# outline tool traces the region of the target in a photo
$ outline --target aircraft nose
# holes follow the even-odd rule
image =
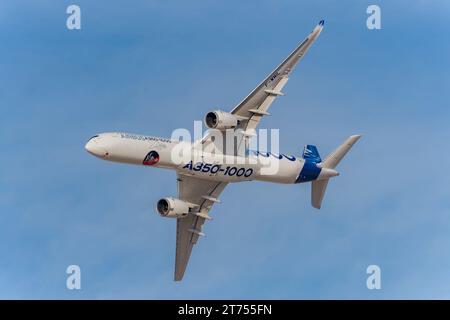
[[[108,156],[109,154],[107,150],[99,144],[99,142],[94,139],[92,139],[88,141],[85,146],[86,151],[97,157],[104,158]]]

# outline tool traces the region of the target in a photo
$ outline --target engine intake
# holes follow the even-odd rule
[[[166,197],[168,198],[163,198],[158,201],[156,207],[157,212],[163,217],[178,218],[184,217],[188,215],[189,211],[192,206],[190,203],[177,199],[178,198]]]
[[[214,111],[208,112],[205,117],[205,123],[208,128],[213,129],[217,129],[222,130],[234,128],[238,125],[239,118],[234,115],[220,110],[216,110]]]

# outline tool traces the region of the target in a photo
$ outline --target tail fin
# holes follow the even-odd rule
[[[342,144],[337,148],[320,164],[322,168],[333,169],[337,166],[342,159],[356,142],[360,139],[361,135],[352,135]],[[314,208],[320,209],[323,198],[328,184],[329,178],[325,179],[312,181],[311,192],[311,203]]]
[[[314,145],[306,145],[304,148],[302,158],[310,160],[316,163],[320,163],[321,162],[321,158],[318,152],[318,150],[316,146]]]

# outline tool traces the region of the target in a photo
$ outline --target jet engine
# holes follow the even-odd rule
[[[189,203],[176,198],[170,197],[166,197],[168,198],[163,198],[158,201],[156,207],[157,212],[163,217],[178,218],[187,216],[192,205]]]
[[[208,112],[205,117],[205,123],[208,128],[213,129],[223,130],[235,128],[238,124],[239,120],[239,118],[232,114],[220,110],[216,110],[214,111]]]

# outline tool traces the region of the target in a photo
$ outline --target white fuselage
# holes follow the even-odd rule
[[[298,182],[299,175],[303,168],[305,163],[304,159],[292,156],[271,154],[271,153],[250,152],[243,157],[219,154],[220,156],[205,152],[194,152],[195,143],[174,141],[169,139],[126,133],[102,133],[91,138],[86,145],[86,150],[92,154],[102,159],[116,162],[170,169],[175,170],[181,174],[190,175],[209,180],[225,182],[236,182],[256,180],[280,183],[294,183]],[[326,174],[321,173],[316,179],[325,178]],[[183,159],[179,154],[184,155]]]

